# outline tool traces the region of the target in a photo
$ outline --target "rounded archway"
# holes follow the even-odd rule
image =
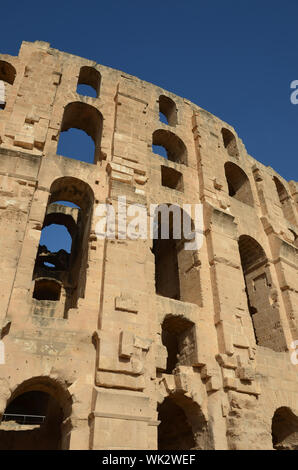
[[[273,448],[277,450],[298,450],[298,418],[289,407],[279,407],[275,412],[272,421],[272,438]]]
[[[229,196],[234,198],[239,201],[248,205],[253,206],[253,197],[249,180],[245,172],[237,165],[232,162],[226,162],[224,167],[225,169],[225,174],[228,186]]]
[[[206,450],[212,448],[206,420],[199,405],[192,400],[181,393],[175,393],[166,397],[162,403],[158,405],[158,419],[160,423],[158,427],[158,450]]]
[[[67,449],[69,446],[69,428],[65,425],[65,421],[71,416],[72,400],[70,395],[66,388],[56,381],[47,377],[36,377],[23,382],[13,393],[9,400],[1,421],[0,430],[0,450],[54,450]]]
[[[257,345],[269,348],[275,351],[285,351],[287,347],[280,319],[278,303],[274,301],[276,294],[271,275],[268,259],[264,250],[260,244],[253,238],[247,235],[241,235],[238,240],[238,244],[242,270],[245,284],[245,290],[247,298],[248,307],[251,317]]]
[[[152,146],[158,146],[162,147],[166,150],[167,159],[173,161],[173,162],[187,165],[187,149],[183,141],[175,134],[169,130],[159,129],[154,132],[152,138]]]

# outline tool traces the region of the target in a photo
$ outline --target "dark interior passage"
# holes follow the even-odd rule
[[[272,422],[272,437],[273,447],[278,450],[298,450],[298,418],[288,407],[282,407],[275,411]]]
[[[191,427],[182,408],[175,403],[173,399],[168,396],[158,408],[158,418],[161,422],[158,428],[158,450],[186,450],[195,448],[196,445]]]
[[[0,450],[57,450],[61,448],[61,427],[63,419],[63,412],[58,402],[50,394],[40,391],[29,391],[18,396],[7,406],[0,427]]]

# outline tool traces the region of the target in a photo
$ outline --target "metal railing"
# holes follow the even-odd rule
[[[18,414],[4,413],[2,418],[2,422],[7,421],[14,421],[18,423],[19,424],[27,425],[32,424],[43,424],[45,421],[46,416],[40,415],[36,415]]]

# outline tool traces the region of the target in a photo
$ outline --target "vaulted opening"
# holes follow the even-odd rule
[[[294,213],[291,202],[291,199],[285,187],[278,178],[274,177],[273,179],[275,184],[279,199],[283,213],[285,219],[292,224],[296,224],[295,216]]]
[[[231,162],[227,162],[224,167],[225,169],[225,174],[228,186],[229,196],[230,196],[248,205],[253,206],[253,197],[249,180],[247,176],[243,170],[237,165]]]
[[[11,85],[13,85],[16,75],[16,69],[9,63],[5,61],[0,61],[0,80],[1,80]]]
[[[239,154],[235,136],[234,135],[231,131],[223,127],[221,131],[224,145],[224,146],[230,156],[238,158]]]
[[[77,89],[77,93],[81,95],[89,96],[94,98],[98,97],[100,93],[101,75],[95,68],[88,66],[83,66],[80,70],[78,81]]]
[[[176,105],[174,101],[168,97],[162,94],[159,98],[159,105],[160,121],[168,125],[172,126],[176,126],[177,124],[177,110]]]
[[[279,407],[275,412],[272,421],[272,438],[273,448],[277,450],[298,450],[298,417],[292,412],[290,408],[286,407]]]
[[[276,296],[276,292],[273,286],[267,257],[263,249],[258,242],[251,237],[246,235],[241,235],[238,242],[242,269],[244,277],[248,307],[252,320],[256,343],[261,346],[269,348],[275,351],[285,351],[287,348],[284,335],[280,321],[279,308]]]
[[[187,165],[187,150],[185,145],[181,139],[176,135],[170,131],[161,129],[162,130],[157,130],[153,133],[152,142],[153,148],[153,152],[157,153],[162,156],[174,162],[183,164]],[[156,146],[163,147],[164,150],[161,154],[158,150]]]
[[[63,302],[64,315],[67,319],[68,309],[76,307],[78,298],[84,296],[86,277],[86,270],[88,258],[89,236],[93,205],[93,193],[88,184],[76,178],[70,177],[65,177],[57,179],[52,185],[43,225],[42,232],[33,274],[34,285],[33,296],[36,300],[53,300]],[[53,306],[49,307],[52,315]],[[44,309],[43,314],[47,314]]]
[[[67,449],[69,446],[69,437],[67,427],[64,426],[64,421],[70,416],[71,410],[71,398],[48,379],[44,377],[36,378],[25,382],[16,390],[8,403],[1,421],[0,428],[0,450],[52,450]]]
[[[101,113],[94,107],[85,103],[79,102],[74,102],[68,104],[65,108],[61,126],[57,152],[59,154],[70,158],[74,158],[89,163],[95,163],[101,159],[101,153],[100,146],[101,142],[102,126],[103,119]]]
[[[58,301],[60,300],[61,290],[61,284],[58,282],[52,279],[36,279],[33,294],[33,298],[37,299],[38,300],[43,300]]]
[[[10,87],[13,85],[15,79],[16,73],[16,71],[14,67],[9,63],[5,61],[0,61],[0,109],[5,109],[6,104],[7,100],[7,96],[9,92]]]
[[[163,402],[158,407],[158,419],[160,423],[158,427],[158,450],[203,450],[212,448],[208,432],[207,424],[199,406],[189,398],[182,394],[176,393],[165,398]]]

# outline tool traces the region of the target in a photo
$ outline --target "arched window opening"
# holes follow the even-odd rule
[[[175,104],[173,100],[168,97],[162,94],[159,98],[159,105],[160,121],[171,126],[176,126],[177,124],[177,109]]]
[[[9,63],[5,61],[0,61],[0,80],[1,80],[9,84],[9,85],[13,85],[16,75],[16,69]]]
[[[183,178],[182,173],[181,173],[174,169],[166,166],[161,165],[161,178],[162,186],[163,186],[179,191],[183,191]]]
[[[89,96],[94,98],[98,97],[100,93],[101,75],[95,68],[88,66],[83,66],[80,70],[78,81],[77,89],[77,93],[82,95]]]
[[[162,326],[162,344],[166,347],[168,352],[166,373],[171,374],[176,367],[180,365],[187,365],[192,366],[195,360],[196,343],[195,336],[194,323],[184,317],[180,316],[167,315],[164,320]]]
[[[85,103],[75,102],[67,105],[65,108],[61,126],[57,153],[68,157],[73,158],[89,163],[95,163],[101,159],[101,152],[100,148],[102,129],[102,114],[95,108]],[[72,131],[67,138],[69,130]],[[77,130],[82,131],[82,132],[75,131]]]
[[[291,199],[285,187],[280,181],[278,178],[274,177],[273,179],[275,184],[278,195],[283,213],[285,219],[292,224],[296,224],[295,216],[293,210],[291,202]]]
[[[231,131],[223,127],[221,131],[224,145],[224,146],[231,157],[235,157],[238,158],[239,154],[237,145],[235,137]]]
[[[277,450],[298,450],[298,418],[289,408],[285,407],[279,407],[275,412],[272,421],[272,438],[273,448]]]
[[[187,165],[187,150],[185,145],[181,139],[173,133],[169,131],[165,130],[158,130],[153,133],[152,144],[153,151],[157,148],[154,146],[160,146],[165,149],[166,155],[161,155],[169,160],[178,163]]]
[[[284,334],[280,322],[278,305],[276,299],[275,290],[273,289],[271,277],[268,264],[268,260],[263,249],[256,240],[246,235],[242,235],[239,239],[239,251],[244,278],[249,311],[251,315],[255,335],[256,343],[261,346],[269,348],[275,351],[286,351],[286,344]]]
[[[71,398],[67,396],[66,392],[62,391],[49,379],[42,377],[35,379],[31,379],[23,383],[14,393],[5,410],[0,426],[0,450],[52,450],[67,449],[69,446],[69,436],[67,428],[63,426],[64,421],[70,416],[71,410]]]
[[[233,197],[238,200],[248,205],[253,206],[253,197],[249,180],[245,173],[240,167],[235,164],[231,162],[227,162],[224,167],[225,169],[225,173],[229,192],[229,196]]]
[[[5,61],[0,61],[0,109],[5,109],[9,89],[13,84],[15,79],[16,73],[16,71],[14,67],[9,63]]]
[[[158,427],[158,450],[204,450],[212,448],[210,440],[206,421],[199,406],[189,398],[177,393],[167,397],[158,407],[158,419],[160,423]]]
[[[201,306],[200,272],[197,268],[197,255],[196,251],[189,249],[185,249],[187,243],[194,240],[194,225],[192,220],[187,213],[177,206],[168,204],[162,204],[157,207],[155,214],[155,224],[157,229],[154,237],[152,251],[155,257],[155,279],[156,293],[159,295],[182,301],[195,303]]]
[[[33,294],[33,298],[40,300],[58,301],[60,300],[61,290],[61,284],[52,279],[39,279],[35,281],[34,291]]]
[[[47,393],[40,391],[31,391],[23,394],[15,398],[8,406],[5,411],[0,428],[0,450],[57,450],[61,449],[61,427],[63,420],[63,412],[57,401]]]
[[[68,309],[76,307],[78,298],[84,296],[88,255],[89,236],[94,197],[91,189],[88,184],[76,178],[70,177],[65,177],[57,179],[52,185],[41,237],[33,274],[35,282],[33,297],[37,300],[54,300],[63,302],[64,312],[63,316],[67,318]],[[45,308],[42,313],[47,314]],[[35,306],[39,312],[39,306]],[[63,292],[63,297],[59,294]],[[52,309],[53,305],[48,307]],[[53,232],[49,233],[52,228]]]

